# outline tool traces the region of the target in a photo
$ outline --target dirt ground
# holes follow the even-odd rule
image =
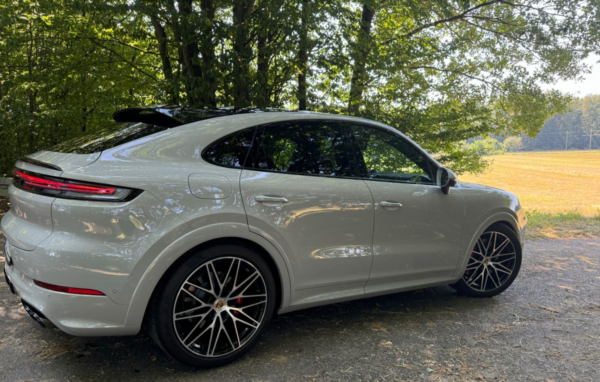
[[[538,241],[526,244],[522,272],[510,289],[494,299],[475,299],[459,296],[448,286],[361,300],[306,310],[277,317],[254,350],[241,360],[228,366],[211,370],[193,370],[170,359],[144,333],[134,337],[76,338],[56,330],[43,329],[27,316],[16,297],[10,293],[6,284],[0,282],[0,381],[211,381],[216,380],[281,381],[416,381],[600,381],[600,239],[574,239]],[[5,265],[0,255],[0,268]]]

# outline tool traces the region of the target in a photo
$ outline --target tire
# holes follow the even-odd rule
[[[474,247],[465,272],[460,280],[450,286],[462,294],[474,297],[493,297],[505,291],[513,282],[517,276],[521,266],[522,256],[522,249],[517,236],[511,229],[503,225],[493,225],[484,232],[478,240]]]
[[[150,307],[149,318],[149,331],[151,336],[163,350],[176,360],[191,367],[204,368],[217,367],[231,362],[242,356],[254,346],[273,315],[276,303],[276,291],[275,282],[267,264],[261,256],[249,247],[235,244],[225,244],[204,249],[184,260],[159,287]]]

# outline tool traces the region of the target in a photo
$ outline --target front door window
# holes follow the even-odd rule
[[[429,161],[420,151],[407,141],[386,131],[362,125],[350,125],[349,127],[354,137],[355,143],[360,153],[359,161],[362,158],[364,164],[358,162],[364,177],[374,180],[431,184],[435,181]]]

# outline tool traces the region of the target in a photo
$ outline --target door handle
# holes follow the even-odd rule
[[[287,203],[289,202],[287,198],[283,197],[273,196],[261,195],[255,196],[255,200],[260,203]]]
[[[381,207],[386,208],[394,209],[403,207],[402,206],[402,204],[398,202],[382,201],[379,204]]]

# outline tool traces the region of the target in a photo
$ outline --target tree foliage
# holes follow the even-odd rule
[[[9,170],[17,157],[103,126],[117,108],[150,104],[178,104],[199,107],[233,106],[286,107],[364,116],[399,128],[458,172],[481,168],[480,153],[464,149],[463,140],[478,136],[525,134],[533,138],[550,116],[566,109],[569,99],[559,93],[541,91],[540,84],[578,77],[586,68],[580,62],[591,52],[599,50],[600,5],[597,0],[363,0],[359,1],[273,0],[16,0],[0,0],[0,140],[0,172]]]
[[[572,101],[567,112],[555,115],[546,122],[539,134],[535,139],[527,137],[523,137],[523,150],[531,151],[536,150],[569,150],[600,149],[600,95],[588,96]]]

